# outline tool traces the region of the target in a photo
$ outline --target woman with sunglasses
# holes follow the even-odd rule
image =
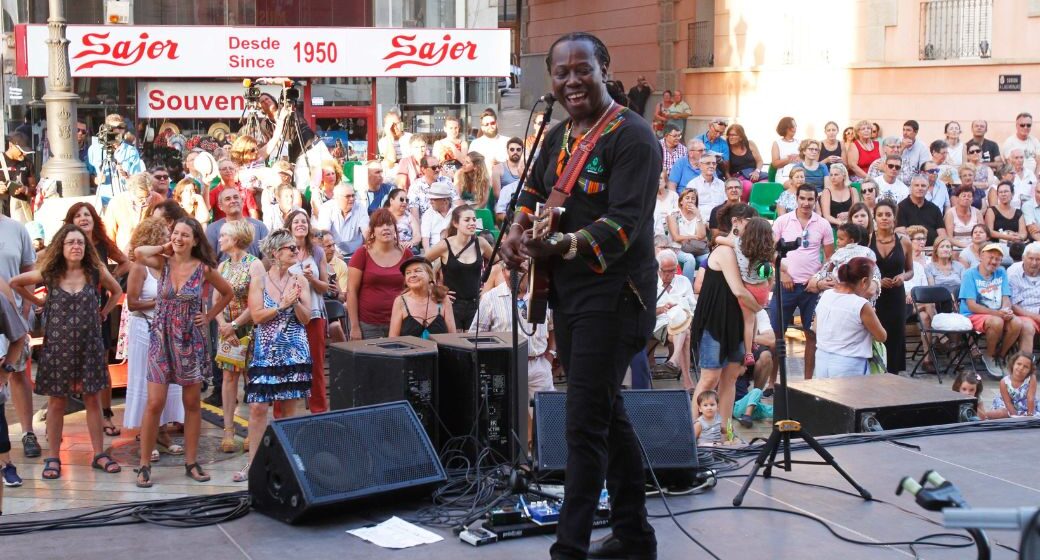
[[[847,170],[843,163],[838,162],[830,165],[828,177],[820,199],[820,207],[822,215],[834,228],[848,221],[850,210],[853,204],[860,202],[859,192],[849,186]]]
[[[311,290],[302,274],[292,272],[297,266],[298,241],[287,229],[277,229],[261,242],[264,254],[273,264],[266,275],[255,275],[250,278],[248,298],[249,312],[255,326],[255,340],[245,388],[245,399],[249,406],[248,446],[249,459],[244,468],[233,475],[233,480],[239,483],[248,479],[249,465],[261,444],[261,440],[268,423],[268,413],[271,403],[279,405],[281,417],[295,416],[303,401],[311,396],[312,380],[312,360],[306,326],[311,319]]]
[[[981,160],[981,147],[972,141],[966,142],[966,160],[964,165],[961,169],[969,165],[973,167],[974,173],[973,182],[979,187],[983,188],[984,192],[990,187],[995,186],[998,182],[992,168]]]
[[[419,222],[414,213],[409,211],[407,194],[405,190],[396,188],[389,192],[385,203],[386,207],[394,217],[397,225],[398,239],[401,247],[412,250],[414,254],[422,251],[421,242],[422,237]]]
[[[945,219],[945,230],[952,235],[952,243],[959,248],[968,247],[971,242],[973,229],[982,222],[982,213],[972,205],[974,189],[971,183],[971,178],[974,172],[970,170],[964,175],[968,180],[968,184],[957,187],[951,206],[946,212]]]
[[[906,365],[905,323],[906,323],[904,282],[914,277],[913,252],[910,240],[896,232],[896,206],[891,200],[880,200],[875,208],[874,217],[877,229],[869,246],[875,252],[877,265],[882,275],[881,290],[876,306],[879,318],[887,334],[885,345],[887,352],[887,372],[898,373],[904,370]]]
[[[865,178],[860,185],[860,192],[862,196],[862,203],[868,208],[871,215],[872,215],[878,199],[879,193],[879,187],[875,180],[870,178]]]

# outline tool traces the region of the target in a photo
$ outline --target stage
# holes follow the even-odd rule
[[[910,541],[932,533],[953,532],[931,522],[942,518],[917,506],[909,495],[893,495],[902,476],[917,477],[932,468],[957,485],[974,507],[1015,507],[1040,505],[1040,478],[1036,475],[1040,457],[1035,420],[1001,421],[1022,427],[1010,430],[897,438],[904,443],[921,447],[919,451],[893,442],[880,441],[828,447],[841,465],[879,500],[891,503],[865,502],[857,496],[780,480],[757,479],[744,502],[745,507],[771,507],[804,512],[824,520],[845,537],[874,542]],[[394,514],[406,519],[421,503],[401,503],[339,516],[302,526],[288,526],[255,512],[233,522],[203,528],[177,529],[141,524],[101,528],[67,530],[2,537],[4,555],[17,558],[199,558],[244,559],[326,558],[407,559],[548,558],[549,536],[509,540],[476,548],[459,541],[449,530],[435,529],[445,539],[438,543],[402,550],[381,549],[344,532],[349,529],[381,521]],[[907,547],[865,547],[839,541],[818,523],[791,515],[746,509],[680,515],[677,520],[715,554],[724,559],[775,558],[839,558],[843,560],[914,557]],[[673,513],[691,509],[729,506],[742,481],[749,467],[722,475],[715,488],[702,495],[668,498]],[[670,518],[655,518],[660,559],[692,559],[709,557],[677,529]],[[850,491],[846,482],[826,466],[795,465],[793,472],[773,471],[776,476]],[[923,558],[975,558],[975,548],[945,549],[924,546],[916,548]],[[0,523],[50,519],[83,513],[85,509],[3,516]],[[1019,532],[992,531],[990,540],[1018,549]],[[652,515],[666,515],[661,499],[652,497],[647,504]],[[995,546],[993,558],[1016,559],[1017,554]],[[812,452],[796,451],[795,458],[814,459]],[[834,438],[820,438],[825,445]]]

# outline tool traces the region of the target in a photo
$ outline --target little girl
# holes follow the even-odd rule
[[[713,390],[705,390],[697,396],[697,404],[700,415],[694,425],[694,430],[698,445],[721,445],[723,441],[722,432],[722,418],[718,410],[718,394]]]
[[[761,218],[750,218],[744,227],[744,231],[749,232],[761,230],[758,235],[748,235],[741,237],[738,229],[735,225],[729,236],[717,238],[717,244],[729,246],[734,249],[744,286],[761,306],[766,306],[772,286],[772,276],[771,263],[776,250],[772,243],[756,245],[751,239],[772,239],[772,230],[769,222]],[[744,365],[750,367],[756,363],[752,350],[756,327],[755,312],[751,311],[741,303],[741,309],[743,320],[743,337],[745,352]]]
[[[954,391],[966,396],[977,398],[977,409],[976,413],[979,419],[987,419],[989,414],[986,410],[982,397],[983,391],[983,385],[981,376],[973,371],[969,372],[963,372],[956,377],[952,387]]]
[[[1039,416],[1040,409],[1037,405],[1035,368],[1030,356],[1026,353],[1018,352],[1007,362],[1011,364],[1009,374],[1003,377],[1000,383],[1000,395],[994,398],[993,405],[993,412],[1003,417],[1030,416]]]

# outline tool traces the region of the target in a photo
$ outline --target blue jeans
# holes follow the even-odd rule
[[[651,377],[649,361],[646,350],[641,350],[635,354],[630,364],[631,372],[631,389],[652,389]]]
[[[730,350],[729,354],[725,356],[721,356],[721,346],[719,342],[715,340],[708,330],[705,329],[699,342],[699,365],[701,369],[722,369],[726,363],[743,363],[744,355],[744,346],[742,341]]]
[[[814,293],[806,291],[806,284],[794,284],[793,289],[789,291],[781,287],[781,297],[783,301],[783,310],[784,324],[781,329],[777,312],[778,302],[775,298],[771,300],[768,309],[771,326],[774,332],[781,333],[793,323],[793,315],[796,308],[801,318],[803,328],[809,331],[819,297],[819,293]]]

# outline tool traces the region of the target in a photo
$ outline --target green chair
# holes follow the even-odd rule
[[[779,169],[771,165],[770,165],[768,169],[768,181],[771,182],[775,182],[776,175]]]
[[[773,221],[777,216],[775,207],[776,201],[784,189],[783,185],[779,183],[769,182],[761,182],[753,185],[749,199],[749,203],[762,217]]]
[[[488,232],[497,237],[499,233],[499,231],[495,223],[494,213],[488,208],[475,209],[475,215],[478,221],[478,228]]]

